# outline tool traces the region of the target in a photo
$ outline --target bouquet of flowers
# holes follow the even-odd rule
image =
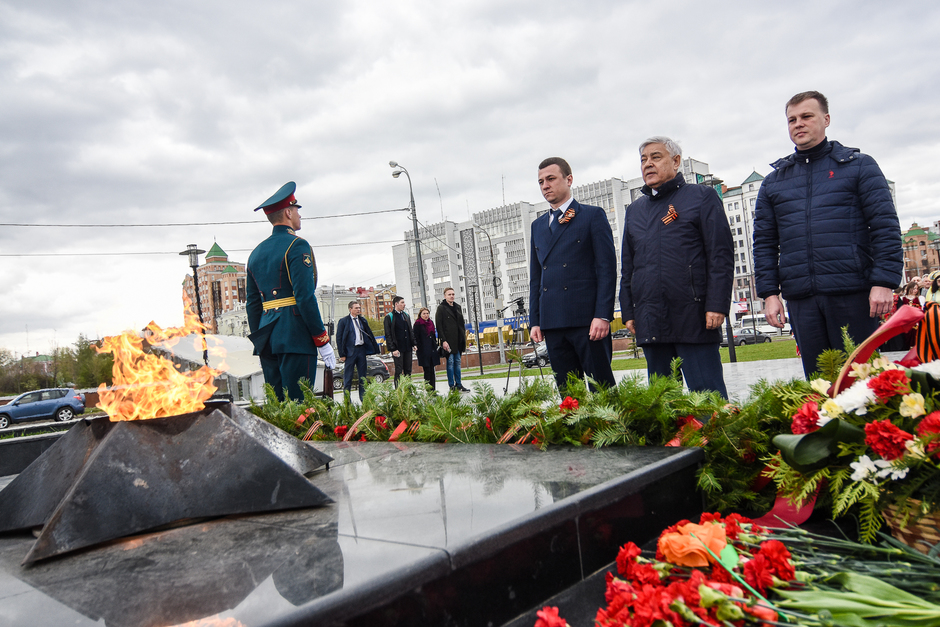
[[[655,559],[649,558],[632,541],[621,548],[616,560],[617,574],[607,573],[605,597],[606,606],[599,609],[594,622],[599,627],[717,626],[836,625],[869,626],[886,625],[933,627],[940,625],[940,607],[937,603],[938,561],[905,548],[875,547],[813,534],[797,529],[766,530],[743,516],[705,513],[697,524],[684,520],[664,530],[658,539]],[[567,627],[556,607],[545,607],[537,613],[536,627]]]
[[[838,394],[828,381],[818,379],[810,383],[814,391],[793,401],[792,434],[775,436],[773,442],[779,450],[767,464],[780,494],[800,504],[826,488],[833,515],[839,517],[858,505],[861,540],[871,543],[880,527],[884,511],[890,508],[896,513],[902,526],[940,510],[940,400],[937,395],[940,361],[907,368],[879,357],[870,363],[852,363],[850,376],[855,381]]]

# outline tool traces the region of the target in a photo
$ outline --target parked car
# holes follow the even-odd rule
[[[61,421],[67,421],[73,419],[76,415],[84,413],[85,407],[85,400],[84,395],[77,392],[72,388],[54,388],[27,392],[20,395],[11,400],[8,404],[0,406],[0,429],[6,428],[13,422],[50,419]]]
[[[788,322],[784,324],[783,328],[779,329],[768,324],[761,325],[757,327],[759,332],[772,336],[792,335],[791,325]]]
[[[547,348],[544,341],[535,344],[535,351],[523,355],[522,362],[525,367],[535,367],[536,365],[542,367],[548,366],[550,362]]]
[[[389,370],[385,363],[375,355],[367,355],[367,377],[371,378],[376,382],[380,383],[389,378]],[[336,366],[333,370],[333,386],[334,390],[342,390],[344,385],[343,379],[345,362],[337,362]],[[354,371],[353,384],[358,386],[358,371]]]
[[[611,333],[611,337],[614,339],[623,338],[628,338],[633,336],[628,329],[625,327]]]
[[[733,329],[734,344],[738,346],[749,344],[763,343],[772,341],[771,337],[751,328]],[[727,335],[723,333],[721,344],[724,347],[728,346]]]

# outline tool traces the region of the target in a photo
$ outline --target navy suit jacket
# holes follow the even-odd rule
[[[338,321],[335,336],[339,357],[346,357],[350,356],[355,348],[356,333],[353,327],[351,315],[347,315]],[[363,345],[366,355],[375,354],[379,354],[379,346],[367,321],[360,314],[359,318],[363,336]]]
[[[604,210],[599,207],[580,204],[574,199],[569,207],[575,214],[566,224],[560,224],[553,234],[549,227],[550,212],[546,212],[531,224],[529,326],[538,326],[543,330],[560,328],[589,326],[594,318],[613,319],[616,284],[616,255],[611,227]]]

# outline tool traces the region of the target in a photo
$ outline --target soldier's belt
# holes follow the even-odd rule
[[[272,309],[289,306],[296,305],[296,301],[295,297],[289,297],[267,301],[263,303],[263,310],[266,311]]]

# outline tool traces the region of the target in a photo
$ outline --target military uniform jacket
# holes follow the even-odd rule
[[[250,255],[247,266],[248,284],[246,309],[255,355],[286,354],[317,354],[317,349],[330,341],[321,318],[315,292],[317,281],[315,260],[310,245],[287,225],[275,225],[271,236],[259,244]]]

